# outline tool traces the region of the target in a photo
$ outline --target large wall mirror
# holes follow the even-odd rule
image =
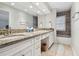
[[[9,12],[2,10],[0,10],[0,29],[3,29],[7,26],[5,25],[9,25]]]

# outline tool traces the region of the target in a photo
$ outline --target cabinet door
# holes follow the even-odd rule
[[[51,46],[54,41],[53,32],[50,32],[49,35],[49,48]]]
[[[41,41],[37,41],[39,42],[35,43],[34,48],[34,56],[40,56],[41,54]]]
[[[34,45],[32,45],[33,47],[33,56],[40,56],[41,54],[41,36],[38,36],[34,38]]]
[[[5,56],[11,56],[17,53],[17,52],[21,51],[27,47],[31,46],[32,44],[33,46],[32,40],[35,40],[33,39],[29,39],[27,40],[28,39],[25,40],[12,45],[5,47],[1,49],[0,50],[0,55]]]
[[[23,50],[18,52],[19,53],[14,54],[14,56],[32,56],[32,50],[33,52],[32,48],[33,49],[31,45],[30,47],[28,47],[24,49]]]
[[[41,50],[40,49],[42,48],[38,48],[36,49],[35,50],[35,56],[41,56]]]

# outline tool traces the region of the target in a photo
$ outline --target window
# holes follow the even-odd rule
[[[57,17],[56,22],[56,30],[61,31],[65,31],[65,18],[66,20],[65,16],[66,15]]]

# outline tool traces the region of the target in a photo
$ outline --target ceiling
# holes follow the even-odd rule
[[[48,3],[51,9],[56,8],[57,12],[60,12],[70,10],[71,6],[72,6],[72,2],[57,2],[51,3],[52,2]]]
[[[71,6],[72,6],[72,2],[5,2],[3,3],[13,7],[21,10],[25,12],[35,16],[39,15],[43,15],[47,14],[51,12],[50,10],[54,10],[52,9],[56,8],[57,12],[65,11],[70,10]]]

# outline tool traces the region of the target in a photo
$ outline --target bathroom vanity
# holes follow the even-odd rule
[[[41,56],[41,41],[46,38],[49,38],[47,39],[48,45],[48,47],[49,49],[54,42],[54,34],[53,30],[39,30],[37,31],[31,32],[17,33],[11,34],[10,36],[6,37],[0,39],[0,56]]]

